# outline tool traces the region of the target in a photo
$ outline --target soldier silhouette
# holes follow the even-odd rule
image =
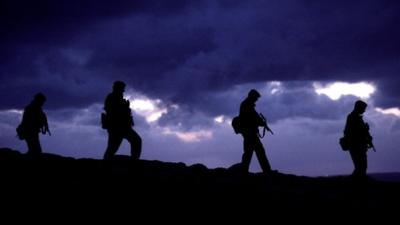
[[[47,117],[42,108],[46,100],[45,95],[41,93],[37,93],[34,97],[30,104],[25,107],[23,114],[22,120],[20,125],[18,126],[17,131],[19,138],[25,140],[27,144],[28,149],[27,154],[30,156],[37,156],[41,154],[42,150],[41,145],[39,139],[39,133],[45,134],[50,132],[47,120]]]
[[[240,109],[239,117],[241,125],[241,133],[243,137],[243,144],[244,152],[242,156],[241,167],[244,172],[248,172],[253,152],[255,152],[261,167],[265,174],[278,171],[271,170],[271,167],[266,155],[265,150],[262,143],[260,139],[259,131],[259,127],[263,127],[272,133],[271,129],[269,129],[265,120],[255,109],[256,102],[261,96],[259,92],[254,89],[250,90],[246,99],[241,102]]]
[[[105,100],[104,109],[106,113],[102,119],[103,128],[107,129],[108,133],[108,145],[104,155],[104,159],[107,160],[112,159],[113,155],[114,156],[123,140],[123,139],[127,139],[131,146],[131,155],[132,159],[136,160],[140,158],[142,145],[142,140],[138,133],[133,129],[134,123],[129,105],[131,105],[129,101],[124,99],[123,96],[125,89],[126,84],[121,81],[115,81],[113,85],[113,91],[107,96]]]
[[[352,176],[356,178],[361,178],[366,177],[367,165],[367,154],[368,148],[372,148],[375,150],[374,145],[373,147],[372,137],[369,132],[369,125],[363,121],[363,114],[366,110],[368,104],[360,100],[355,102],[353,111],[349,114],[348,114],[345,127],[344,134],[345,138],[348,140],[349,150],[350,155],[354,165],[354,170]]]

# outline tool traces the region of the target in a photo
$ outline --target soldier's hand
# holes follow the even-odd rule
[[[46,126],[42,128],[41,129],[42,134],[50,133],[49,134],[51,137],[51,134],[48,126]]]

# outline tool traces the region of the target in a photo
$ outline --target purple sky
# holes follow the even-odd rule
[[[32,1],[5,0],[0,3],[0,26],[2,30],[0,37],[0,147],[10,147],[25,152],[25,143],[15,139],[15,128],[21,120],[21,111],[36,92],[41,91],[49,97],[45,106],[53,136],[41,136],[44,151],[67,156],[102,158],[106,145],[107,133],[98,125],[104,97],[110,92],[113,81],[122,79],[128,84],[126,96],[130,98],[136,122],[136,129],[143,139],[143,159],[181,162],[189,164],[201,163],[211,167],[227,167],[240,161],[242,150],[241,137],[234,134],[229,124],[231,118],[237,114],[239,105],[252,87],[258,89],[263,94],[256,107],[267,116],[275,135],[268,135],[263,141],[269,159],[273,167],[283,172],[304,175],[348,174],[353,170],[349,155],[341,151],[338,144],[347,114],[352,110],[354,101],[362,97],[369,105],[364,119],[369,122],[378,152],[369,152],[369,172],[400,171],[400,88],[400,14],[400,3],[396,1],[338,1],[332,2],[275,0],[271,1],[184,1],[180,0],[160,1],[152,0],[140,1],[116,0],[111,2],[88,0]],[[128,145],[125,141],[118,153],[129,154]],[[259,171],[258,162],[253,158],[251,171]]]

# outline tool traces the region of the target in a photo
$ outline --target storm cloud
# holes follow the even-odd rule
[[[398,93],[394,87],[398,85],[397,76],[399,69],[400,32],[397,28],[400,21],[398,14],[400,6],[396,1],[341,1],[333,3],[286,1],[254,1],[247,3],[235,1],[115,1],[111,4],[100,1],[41,1],[33,3],[26,1],[2,1],[2,25],[6,28],[0,45],[2,60],[0,71],[2,108],[17,106],[11,101],[21,102],[23,90],[33,92],[40,89],[55,95],[58,99],[50,104],[56,107],[63,107],[55,102],[61,102],[69,106],[89,104],[100,100],[107,85],[116,79],[123,79],[136,89],[150,95],[184,103],[190,101],[191,96],[198,97],[210,91],[223,90],[238,84],[264,81],[317,80],[327,81],[332,80],[352,81],[363,80],[382,80],[382,105],[398,106],[399,102],[390,96]],[[3,96],[17,96],[11,99]]]

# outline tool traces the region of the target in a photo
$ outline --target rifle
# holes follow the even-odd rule
[[[375,147],[372,141],[369,143],[369,144],[371,148],[372,148],[375,153],[376,151]]]
[[[374,152],[376,152],[376,150],[372,140],[373,140],[372,136],[370,135],[369,130],[370,128],[368,123],[365,123],[366,127],[367,127],[368,135],[368,147],[373,149]]]
[[[372,140],[372,138],[373,137],[369,136],[368,142],[368,146],[370,149],[371,147],[373,151],[376,152],[376,150]]]
[[[262,133],[264,133],[263,137],[265,134],[265,130],[269,131],[273,136],[274,134],[272,130],[271,130],[267,124],[267,120],[266,119],[262,113],[259,113],[260,116],[264,122],[264,132]]]

